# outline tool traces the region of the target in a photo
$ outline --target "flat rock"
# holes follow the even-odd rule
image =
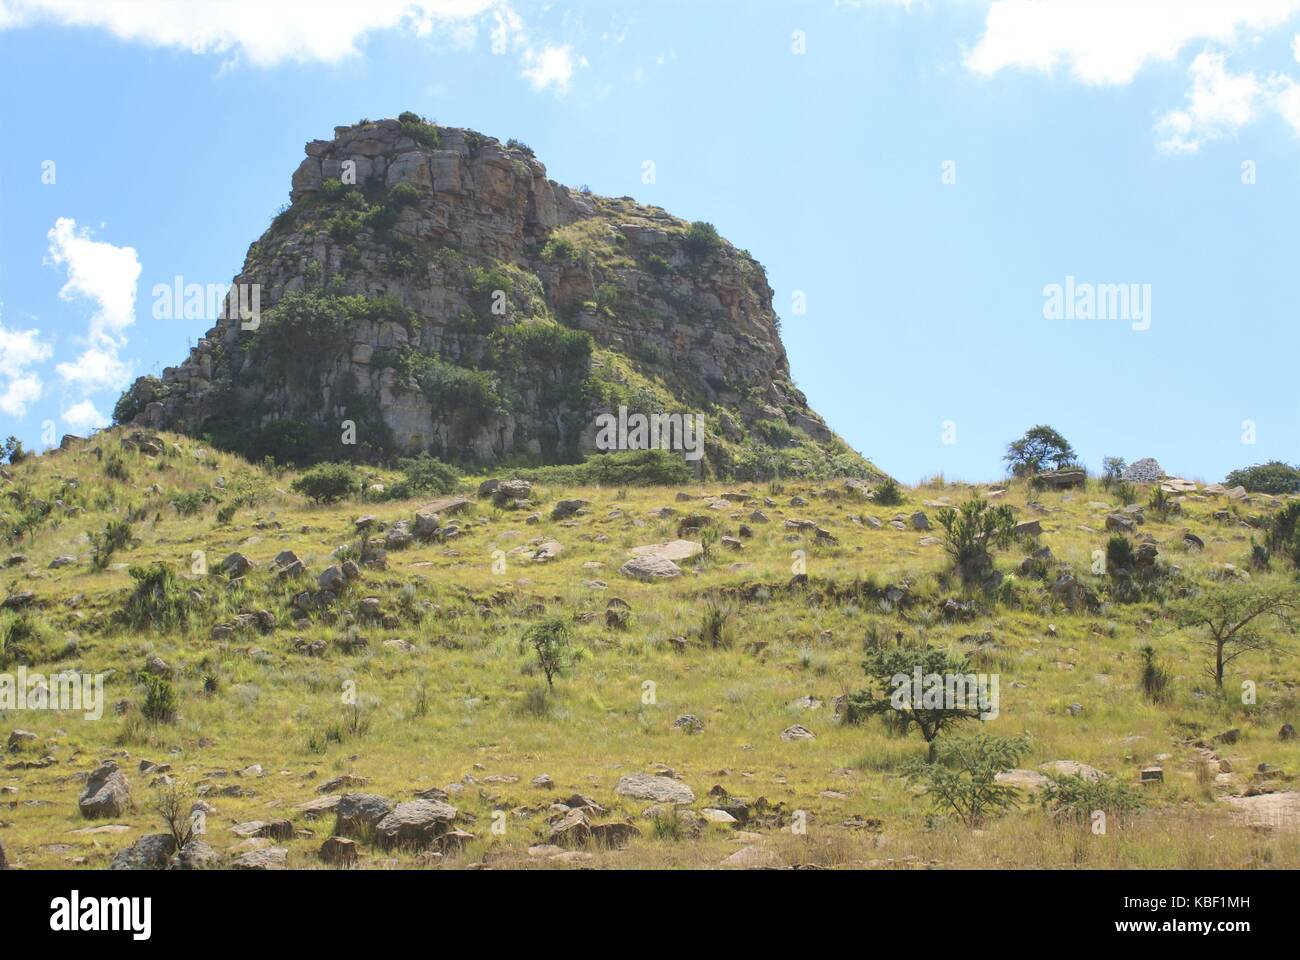
[[[656,557],[674,562],[674,563],[690,559],[701,554],[703,550],[702,544],[698,542],[684,539],[677,539],[656,544],[651,544],[634,547],[629,550],[629,555],[635,557]]]
[[[662,557],[652,555],[634,557],[623,564],[620,568],[620,573],[625,576],[644,581],[664,580],[678,577],[682,575],[681,569],[672,561]]]
[[[672,778],[647,774],[630,774],[621,778],[615,788],[615,793],[622,796],[659,803],[688,804],[695,802],[695,795],[688,785]]]

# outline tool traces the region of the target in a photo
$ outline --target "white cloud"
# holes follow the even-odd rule
[[[103,28],[122,40],[203,53],[242,55],[257,66],[268,67],[286,61],[320,61],[334,63],[358,53],[358,43],[368,32],[402,27],[425,36],[440,24],[473,19],[492,7],[492,0],[318,0],[310,3],[297,0],[186,0],[8,0],[8,23],[0,16],[0,26],[51,21],[70,26]]]
[[[60,297],[68,302],[84,297],[95,305],[84,341],[85,350],[73,363],[59,363],[57,369],[63,379],[87,392],[123,387],[130,376],[130,365],[118,358],[118,351],[127,343],[123,331],[134,323],[134,309],[141,266],[135,249],[90,239],[88,229],[78,230],[75,219],[59,218],[48,233],[49,247],[47,263],[66,268],[67,280],[60,292]]]
[[[108,425],[108,418],[99,412],[88,398],[63,411],[61,417],[64,422],[74,429],[84,432],[103,427]]]
[[[575,57],[571,48],[567,45],[546,46],[539,51],[531,49],[525,50],[523,74],[535,89],[541,91],[553,86],[557,93],[563,94],[568,90],[575,71],[575,67],[587,67],[587,60],[582,57]]]
[[[359,55],[367,34],[398,29],[422,38],[438,34],[460,48],[473,45],[482,19],[491,19],[490,41],[493,54],[517,54],[524,75],[536,89],[552,88],[563,94],[568,80],[553,79],[564,73],[564,57],[552,51],[569,48],[546,45],[534,50],[523,19],[506,0],[221,0],[0,0],[0,30],[42,23],[101,29],[124,41],[226,57],[223,68],[243,59],[265,69],[286,62],[336,63]],[[568,54],[571,78],[573,58]]]
[[[1210,41],[1229,46],[1235,42],[1239,30],[1263,30],[1279,26],[1300,9],[1300,0],[1125,0],[1111,3],[1094,0],[994,0],[987,15],[985,32],[964,60],[974,73],[990,75],[1009,67],[1052,73],[1058,67],[1065,67],[1076,80],[1093,85],[1127,85],[1148,62],[1170,62],[1191,42]]]
[[[1276,80],[1276,91],[1274,99],[1274,104],[1282,118],[1291,128],[1296,136],[1300,136],[1300,85],[1289,77],[1281,77]]]
[[[1202,143],[1234,132],[1255,118],[1263,87],[1253,73],[1233,74],[1227,71],[1223,54],[1203,52],[1195,58],[1189,70],[1192,80],[1185,109],[1171,111],[1163,116],[1156,125],[1160,149],[1169,152],[1198,152]]]
[[[52,354],[52,346],[40,340],[40,331],[36,328],[25,330],[10,330],[0,323],[0,410],[14,417],[24,417],[29,405],[39,400],[43,394],[43,383],[38,373],[31,371],[29,367],[49,359]]]

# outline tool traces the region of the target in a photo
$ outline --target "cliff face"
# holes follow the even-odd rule
[[[405,113],[401,118],[336,128],[333,140],[311,142],[292,180],[291,203],[251,247],[223,317],[181,365],[136,382],[117,404],[118,420],[187,432],[255,456],[269,454],[296,460],[372,457],[428,451],[447,460],[471,463],[572,461],[595,451],[600,413],[703,413],[706,425],[705,470],[722,475],[874,472],[830,432],[793,385],[763,267],[702,224],[690,224],[653,207],[569,189],[553,181],[525,145],[500,142],[470,130],[438,127]],[[246,306],[256,288],[259,314],[245,320],[234,308],[241,290]],[[355,444],[347,444],[343,421],[355,423]]]

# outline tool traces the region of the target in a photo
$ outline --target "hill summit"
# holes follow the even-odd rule
[[[336,127],[333,139],[311,141],[292,179],[291,202],[252,245],[216,324],[180,365],[136,381],[116,404],[117,422],[204,436],[227,450],[303,463],[321,460],[376,460],[425,452],[461,464],[576,462],[609,448],[611,435],[635,447],[641,434],[601,427],[658,414],[705,425],[703,448],[695,457],[706,475],[743,477],[879,475],[827,427],[792,381],[764,268],[705,223],[690,223],[627,198],[606,198],[555,183],[527,145],[432,123],[408,112],[397,118]]]

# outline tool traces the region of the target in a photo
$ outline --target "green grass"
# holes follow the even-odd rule
[[[475,817],[476,840],[441,864],[453,868],[489,859],[553,867],[526,854],[547,836],[546,806],[579,791],[642,831],[623,851],[591,850],[596,867],[714,866],[746,841],[770,849],[778,862],[876,866],[1165,867],[1300,866],[1297,834],[1248,829],[1217,797],[1242,790],[1259,762],[1300,773],[1300,744],[1276,739],[1282,722],[1297,723],[1295,639],[1277,633],[1278,651],[1249,654],[1233,664],[1223,698],[1202,674],[1208,655],[1193,637],[1171,627],[1158,603],[1115,604],[1093,615],[1055,609],[1039,581],[1015,581],[1019,608],[991,603],[971,622],[948,623],[936,612],[942,599],[962,596],[941,545],[922,545],[923,531],[892,529],[892,516],[964,501],[971,490],[946,484],[906,489],[896,508],[853,501],[832,481],[666,487],[535,486],[540,524],[481,500],[461,521],[462,537],[388,552],[388,570],[367,569],[334,609],[338,617],[294,627],[288,601],[328,565],[337,546],[357,543],[352,520],[367,513],[385,525],[412,517],[425,500],[313,504],[291,491],[293,471],[268,472],[171,434],[163,457],[121,450],[129,484],[104,474],[119,434],[110,430],[82,449],[44,455],[15,467],[0,496],[20,489],[67,505],[7,549],[28,561],[0,571],[0,593],[33,591],[41,636],[28,669],[109,671],[104,719],[31,711],[0,715],[0,737],[16,727],[36,732],[39,741],[5,763],[54,756],[51,767],[0,770],[0,785],[17,789],[0,815],[0,838],[10,861],[29,867],[103,866],[133,838],[162,830],[139,759],[171,763],[171,776],[188,787],[242,785],[245,797],[209,797],[208,840],[222,854],[236,850],[233,822],[287,816],[313,836],[286,841],[292,866],[312,867],[334,817],[308,820],[294,808],[343,772],[370,778],[365,790],[403,801],[429,786],[462,785],[450,802]],[[896,632],[966,654],[962,636],[992,634],[996,649],[978,654],[977,669],[1000,674],[1000,713],[981,732],[1032,737],[1026,768],[1059,758],[1091,764],[1129,784],[1163,753],[1164,784],[1144,789],[1145,810],[1104,834],[1053,822],[1032,802],[976,832],[927,819],[930,805],[901,778],[902,767],[926,748],[917,734],[899,737],[878,720],[844,726],[832,720],[833,699],[862,685],[864,645],[871,634],[891,643]],[[711,787],[809,812],[807,835],[768,829],[748,838],[712,824],[696,838],[640,817],[647,804],[613,794],[620,775],[670,766],[708,807]],[[1043,522],[1040,542],[1103,594],[1105,582],[1089,573],[1093,551],[1106,547],[1102,490],[1039,493],[1017,482],[996,501]],[[1142,525],[1189,582],[1208,585],[1223,562],[1246,567],[1251,531],[1212,519],[1229,501],[1212,497],[1185,500],[1181,516]],[[681,515],[709,514],[730,537],[744,521],[754,530],[739,553],[715,546],[672,582],[645,584],[618,575],[630,547],[675,538]],[[128,568],[167,562],[203,597],[167,633],[120,619],[134,585]],[[121,833],[81,834],[76,775],[111,755],[128,771],[135,799]],[[573,619],[574,660],[549,692],[520,636],[550,615]],[[176,720],[156,724],[141,717],[147,689],[135,678],[152,653],[172,667]],[[1227,785],[1198,778],[1197,742],[1231,727],[1243,731],[1237,743],[1216,748],[1234,770]],[[88,536],[131,514],[136,541],[93,570]],[[1150,642],[1171,675],[1167,700],[1153,704],[1141,694],[1141,648]],[[915,604],[892,608],[841,589],[857,577],[883,587],[910,579]],[[260,609],[273,614],[275,629],[213,640],[212,627]],[[276,581],[268,564],[284,548],[298,552],[312,578],[300,585]],[[238,590],[228,587],[218,565],[236,549],[259,563]],[[537,565],[510,551],[546,536],[565,545],[557,560]],[[417,853],[363,848],[362,866],[428,865]],[[812,519],[839,539],[832,547],[783,527],[791,517]],[[606,627],[604,607],[616,595],[633,607],[630,630]],[[592,501],[586,515],[554,523],[550,505],[569,496]],[[399,625],[345,620],[372,596]],[[749,492],[755,504],[709,509],[717,493]],[[796,549],[804,551],[809,586],[788,589]],[[203,490],[214,495],[187,517],[171,501]],[[220,505],[251,489],[258,493],[222,525]],[[812,741],[783,742],[780,731],[799,722],[816,733]],[[705,731],[689,736],[672,724],[687,712],[703,720]],[[998,570],[1012,574],[1026,551],[996,552]],[[363,487],[400,478],[396,471],[364,470]],[[880,832],[841,826],[855,816],[882,820]],[[1205,551],[1184,552],[1181,530],[1200,534]],[[1258,704],[1239,703],[1242,680],[1257,684]],[[13,496],[2,496],[5,529],[20,512]],[[709,642],[723,605],[728,643]],[[809,712],[791,705],[809,693],[824,704]],[[497,809],[508,811],[504,835],[489,829]],[[1292,580],[1278,559],[1263,579]],[[553,792],[529,784],[543,772],[556,782]],[[326,645],[320,657],[296,649],[317,639]],[[865,514],[886,521],[879,531],[856,521]],[[756,505],[772,518],[768,524],[746,519]],[[61,554],[78,557],[73,565],[48,569]],[[1266,500],[1241,510],[1267,513]],[[473,499],[475,479],[458,491]]]

